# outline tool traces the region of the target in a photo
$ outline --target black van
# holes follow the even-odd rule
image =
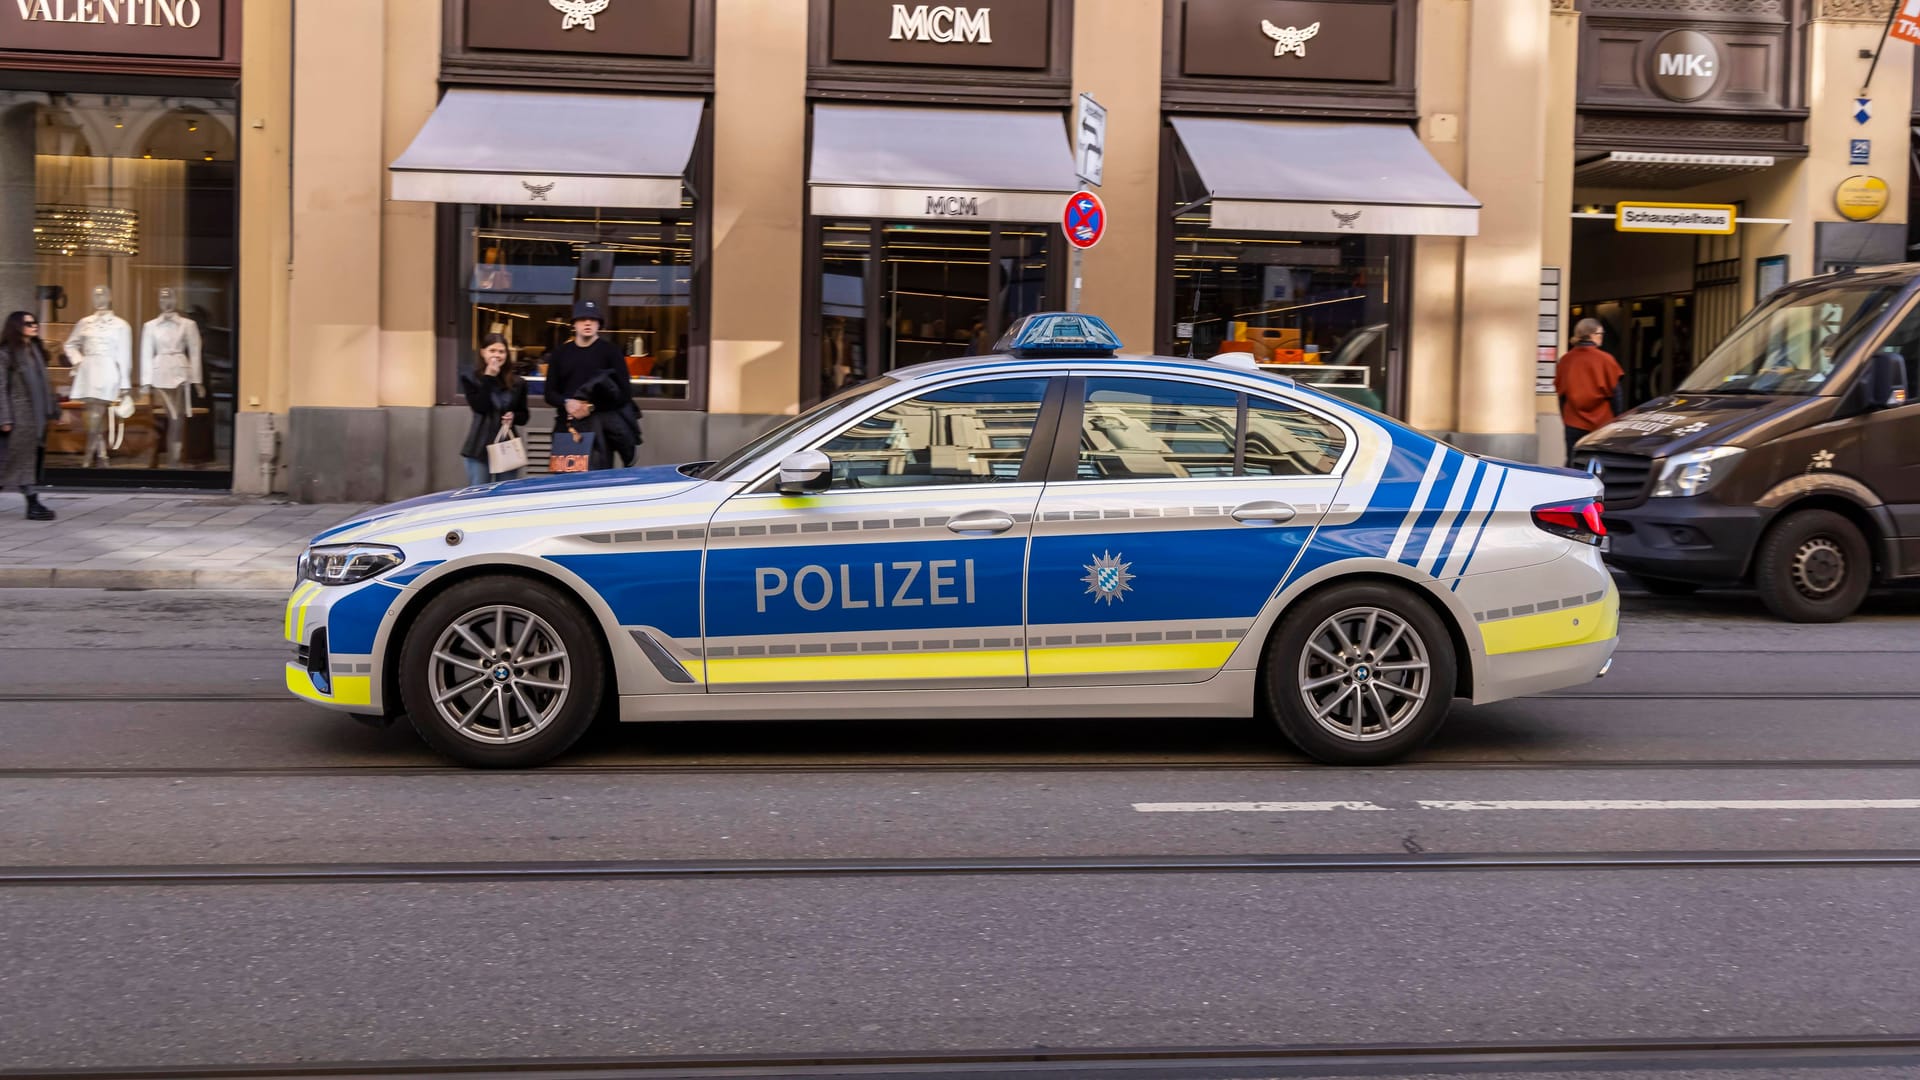
[[[1782,289],[1740,323],[1675,392],[1633,410],[1579,442],[1573,463],[1597,475],[1604,484],[1605,559],[1659,594],[1684,594],[1704,585],[1753,584],[1774,614],[1799,622],[1835,621],[1850,615],[1873,584],[1920,577],[1920,402],[1910,401],[1905,388],[1920,384],[1920,263],[1811,278]]]

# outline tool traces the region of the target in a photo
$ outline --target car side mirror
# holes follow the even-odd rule
[[[1875,409],[1896,407],[1907,403],[1906,361],[1898,349],[1886,348],[1874,354],[1866,379],[1869,390],[1869,407]]]
[[[817,450],[804,450],[793,453],[782,461],[779,468],[778,491],[784,495],[803,495],[826,491],[832,484],[832,461],[825,454]]]

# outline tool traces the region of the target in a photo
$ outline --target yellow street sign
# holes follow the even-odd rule
[[[1728,204],[1690,204],[1651,202],[1621,202],[1616,205],[1615,231],[1647,233],[1727,235],[1735,232],[1738,207]]]

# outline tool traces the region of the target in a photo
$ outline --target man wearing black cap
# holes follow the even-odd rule
[[[600,304],[590,299],[576,302],[573,312],[573,337],[549,353],[544,399],[556,409],[556,431],[567,427],[570,418],[577,429],[600,429],[594,415],[597,409],[622,408],[631,400],[631,388],[624,356],[613,342],[599,336],[603,321]],[[605,448],[596,447],[594,458],[604,462]],[[595,390],[590,394],[583,389],[598,380]],[[616,399],[607,401],[609,389]]]

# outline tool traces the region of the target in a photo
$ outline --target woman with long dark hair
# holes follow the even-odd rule
[[[60,415],[60,405],[52,392],[37,318],[29,311],[16,311],[9,315],[0,331],[0,488],[16,487],[25,498],[27,520],[54,521],[55,513],[41,503],[33,489],[40,471],[47,429]]]
[[[519,437],[518,425],[525,422],[528,409],[527,386],[514,369],[506,339],[501,334],[488,334],[483,338],[474,368],[460,374],[461,389],[474,415],[462,451],[470,486],[518,478],[523,470],[494,474],[490,472],[487,447],[505,432],[511,437]]]

